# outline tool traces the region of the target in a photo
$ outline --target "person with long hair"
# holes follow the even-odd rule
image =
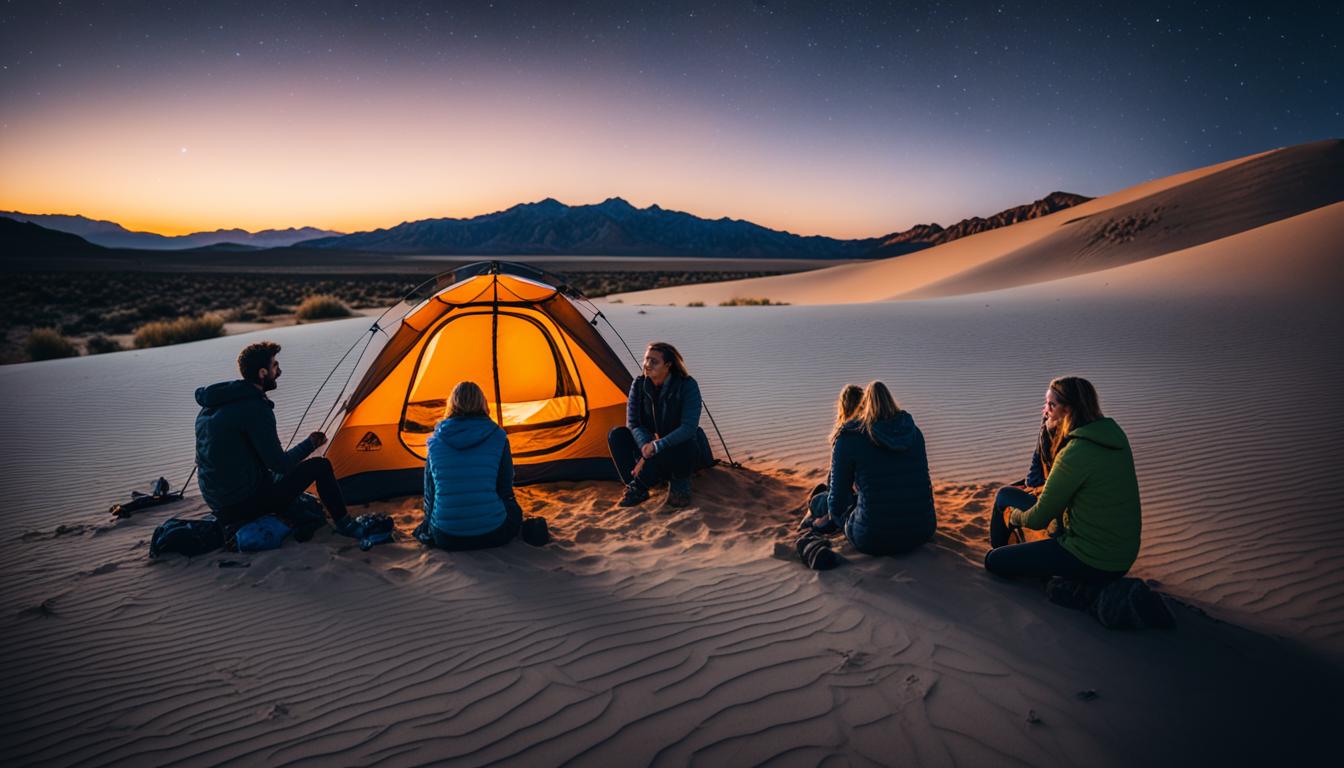
[[[522,526],[523,512],[513,492],[514,468],[506,432],[489,417],[486,398],[480,386],[470,381],[461,381],[452,390],[445,419],[439,422],[427,443],[423,508],[435,546],[450,550],[466,550],[502,546],[517,536]]]
[[[1103,415],[1095,387],[1086,379],[1069,376],[1053,379],[1047,390],[1044,408],[1047,439],[1041,445],[1042,462],[1047,468],[1041,493],[1028,504],[1007,507],[1007,526],[1043,531],[1054,519],[1062,519],[1062,530],[1058,536],[1018,544],[996,543],[985,557],[985,568],[1003,577],[1060,576],[1091,582],[1109,581],[1124,575],[1135,561],[1139,550],[1141,529],[1140,495],[1132,451],[1124,432],[1114,420]]]
[[[851,383],[844,386],[839,393],[835,406],[835,416],[829,440],[833,446],[845,424],[856,417],[864,392],[864,388]],[[812,521],[827,514],[827,500],[832,479],[828,474],[827,482],[817,484],[810,493],[807,507],[808,515],[801,524],[804,529],[810,527]]]
[[[996,493],[989,522],[990,548],[1000,547],[1013,541],[1021,542],[1038,540],[1050,535],[1058,535],[1062,521],[1059,517],[1049,522],[1047,529],[1040,531],[1033,531],[1010,526],[1007,519],[1009,508],[1026,509],[1035,504],[1053,463],[1056,446],[1055,431],[1060,421],[1058,414],[1052,413],[1048,406],[1042,406],[1041,423],[1032,457],[1026,475],[1012,484],[1000,487]]]
[[[816,532],[826,534],[843,529],[846,537],[858,551],[873,555],[903,554],[931,540],[936,530],[936,515],[923,434],[909,413],[900,408],[885,384],[876,380],[866,387],[855,417],[845,422],[834,436],[826,514],[815,518],[811,526]]]
[[[698,383],[690,376],[682,357],[675,347],[666,342],[652,342],[646,350],[642,364],[643,374],[632,382],[627,403],[627,425],[612,429],[608,435],[609,449],[620,478],[627,485],[619,506],[634,506],[648,499],[651,488],[663,481],[669,482],[668,506],[685,507],[691,504],[691,473],[704,464],[708,443],[698,425],[703,405]]]

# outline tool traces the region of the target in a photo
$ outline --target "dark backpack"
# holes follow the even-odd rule
[[[188,519],[170,518],[158,526],[155,530],[150,543],[149,556],[154,559],[164,554],[174,553],[192,557],[208,553],[221,548],[225,539],[223,527],[216,521],[212,514],[200,519]]]

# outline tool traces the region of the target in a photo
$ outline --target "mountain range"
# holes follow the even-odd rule
[[[1066,192],[1054,192],[1042,199],[983,218],[971,217],[946,228],[936,224],[923,224],[881,237],[845,240],[821,236],[803,236],[728,217],[712,220],[654,205],[639,209],[617,196],[597,204],[570,206],[551,198],[469,218],[426,219],[377,230],[344,235],[309,227],[251,233],[237,228],[172,237],[128,230],[113,222],[68,215],[0,212],[0,216],[77,236],[99,247],[145,250],[189,250],[223,252],[297,246],[305,250],[401,254],[472,255],[666,256],[753,259],[863,259],[891,257],[927,248],[976,233],[1047,215],[1091,199]],[[24,242],[34,243],[42,238],[24,229]],[[21,231],[9,227],[6,231],[11,237]]]
[[[150,250],[180,250],[225,244],[258,248],[285,247],[306,240],[334,236],[342,233],[310,227],[275,229],[252,232],[237,228],[198,232],[177,236],[167,236],[155,233],[129,230],[116,222],[92,219],[79,215],[53,214],[34,214],[0,211],[0,217],[36,224],[45,228],[80,236],[93,244],[111,248],[126,248]]]
[[[915,251],[974,233],[1041,216],[1087,201],[1089,197],[1056,191],[1038,201],[1003,211],[988,218],[974,217],[945,228],[933,223],[875,238],[845,240],[819,236],[802,236],[727,217],[711,220],[653,205],[640,209],[616,196],[597,204],[570,206],[551,198],[469,218],[426,219],[377,230],[303,242],[304,247],[376,252],[490,255],[553,255],[696,256],[708,257],[846,259],[889,257]]]

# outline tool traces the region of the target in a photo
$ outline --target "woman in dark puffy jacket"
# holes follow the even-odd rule
[[[930,540],[936,529],[936,517],[923,435],[908,412],[902,411],[883,382],[874,381],[866,388],[855,419],[845,423],[834,436],[826,514],[813,520],[812,528],[821,534],[843,529],[845,535],[858,551],[873,555],[886,555],[906,552]],[[855,496],[853,510],[846,515]]]
[[[465,381],[457,384],[451,395],[447,417],[439,423],[427,443],[428,457],[425,470],[424,510],[435,544],[440,548],[452,550],[478,549],[504,545],[517,535],[521,527],[523,513],[513,494],[513,464],[506,432],[489,418],[485,394],[475,382]]]
[[[841,390],[837,398],[835,409],[836,414],[831,435],[832,444],[843,429],[844,425],[857,416],[864,392],[864,388],[854,384],[846,384]],[[808,528],[813,520],[827,515],[827,504],[831,479],[828,475],[827,482],[819,484],[811,491],[807,508],[808,515],[801,524],[804,529]]]

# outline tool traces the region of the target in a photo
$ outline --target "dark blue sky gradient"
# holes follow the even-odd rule
[[[11,116],[169,87],[190,91],[208,82],[243,88],[283,75],[324,88],[377,88],[410,78],[479,87],[540,89],[562,94],[571,86],[607,92],[612,100],[665,110],[670,122],[688,110],[707,117],[740,139],[752,135],[801,152],[828,152],[883,168],[917,167],[921,174],[943,172],[964,191],[944,221],[1026,200],[1055,188],[1100,195],[1133,183],[1279,146],[1343,135],[1344,3],[1017,3],[824,3],[749,0],[717,3],[592,2],[573,9],[562,3],[303,3],[31,2],[0,5],[0,107]]]

